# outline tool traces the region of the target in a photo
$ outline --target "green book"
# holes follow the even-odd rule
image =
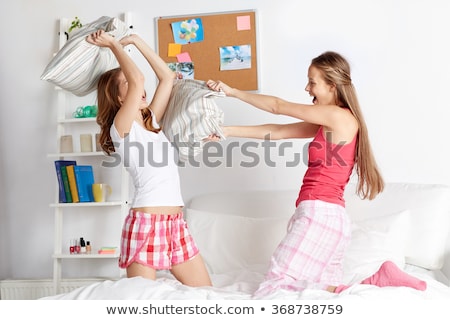
[[[74,160],[54,160],[57,177],[59,192],[59,202],[61,203],[72,202],[72,198],[70,193],[70,189],[67,189],[65,185],[66,183],[64,180],[63,173],[63,169],[65,169],[67,165],[76,165],[76,161]],[[66,176],[67,179],[67,171],[65,170]],[[69,198],[67,195],[68,190],[69,192]]]
[[[73,201],[70,190],[69,182],[67,173],[67,169],[64,165],[62,168],[61,166],[61,171],[64,188],[64,191],[67,203],[72,203]]]

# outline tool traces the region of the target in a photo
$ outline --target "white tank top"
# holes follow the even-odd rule
[[[129,134],[121,138],[114,124],[111,126],[110,133],[117,154],[121,157],[121,161],[131,176],[134,186],[135,192],[132,207],[167,206],[184,206],[181,192],[178,168],[174,159],[175,150],[173,146],[162,131],[158,133],[153,132],[146,129],[134,121]],[[159,126],[154,122],[154,127],[159,128]]]

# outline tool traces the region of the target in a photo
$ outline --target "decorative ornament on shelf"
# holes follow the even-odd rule
[[[70,26],[68,30],[68,34],[69,33],[76,28],[81,28],[83,26],[79,18],[77,17],[75,17],[73,21],[72,21]]]
[[[98,108],[96,105],[89,105],[85,106],[81,106],[76,109],[72,114],[74,118],[86,118],[95,117],[97,116]]]
[[[83,25],[82,24],[79,18],[80,17],[75,17],[74,20],[72,20],[69,27],[67,31],[64,32],[65,36],[66,36],[66,40],[69,40],[69,35],[74,29],[78,28],[82,28]]]

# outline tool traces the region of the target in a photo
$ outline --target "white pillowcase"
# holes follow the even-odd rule
[[[389,260],[395,263],[398,267],[403,268],[405,264],[405,258],[407,243],[411,228],[411,215],[409,210],[404,210],[396,213],[354,222],[352,226],[352,239],[345,256],[344,263],[344,283],[349,284],[359,282],[377,271],[383,262]]]
[[[96,89],[98,78],[106,71],[110,70],[119,66],[117,61],[114,55],[109,48],[104,48],[91,44],[86,41],[86,37],[99,29],[105,30],[119,40],[130,33],[124,22],[116,18],[112,18],[104,16],[92,22],[84,25],[83,27],[72,32],[69,39],[61,49],[57,53],[46,67],[40,79],[48,81],[78,96],[85,96]]]

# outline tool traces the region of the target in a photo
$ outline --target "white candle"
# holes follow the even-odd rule
[[[92,139],[92,135],[90,134],[81,134],[80,137],[80,146],[81,152],[92,152],[93,150]]]

